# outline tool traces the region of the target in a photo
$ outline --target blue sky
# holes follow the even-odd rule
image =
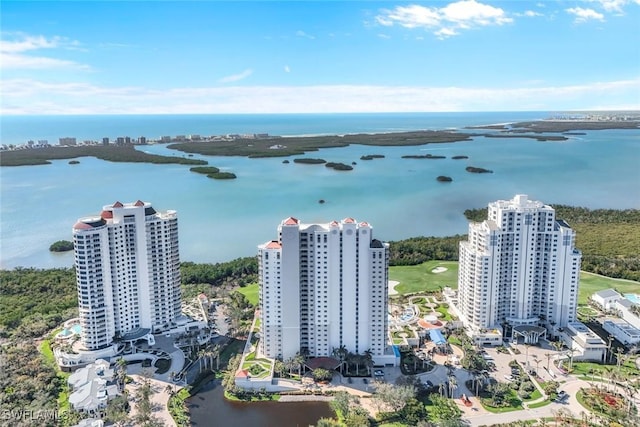
[[[526,1],[500,1],[478,0],[412,2],[368,2],[362,1],[284,2],[154,2],[4,1],[0,4],[1,58],[0,113],[5,114],[239,113],[457,111],[558,110],[640,110],[640,0]]]

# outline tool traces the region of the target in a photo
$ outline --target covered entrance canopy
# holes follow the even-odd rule
[[[541,336],[542,337],[546,338],[546,334],[547,332],[545,328],[539,326],[527,325],[519,325],[513,327],[513,333],[514,337],[523,336],[525,344],[537,344]]]

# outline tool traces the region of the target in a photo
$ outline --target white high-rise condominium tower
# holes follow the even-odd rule
[[[358,223],[351,218],[324,224],[303,224],[295,218],[287,218],[278,227],[279,239],[259,246],[259,272],[261,320],[261,350],[267,357],[287,359],[299,352],[314,357],[331,356],[334,349],[344,346],[350,352],[360,354],[369,351],[376,362],[380,363],[385,353],[388,324],[387,312],[388,262],[389,245],[373,238],[371,226],[365,222]]]
[[[125,204],[118,202],[103,207],[100,216],[81,218],[73,227],[73,237],[78,294],[80,323],[82,328],[81,343],[87,350],[97,350],[110,346],[115,336],[132,337],[149,332],[159,332],[170,328],[181,312],[180,270],[177,215],[175,211],[156,212],[150,203],[138,201]]]
[[[482,222],[469,224],[468,240],[460,243],[458,308],[465,324],[477,332],[484,329],[521,326],[518,330],[535,332],[536,328],[526,327],[543,327],[554,335],[576,317],[581,254],[575,247],[575,233],[566,222],[556,219],[554,208],[537,201],[529,200],[526,195],[517,195],[511,200],[501,200],[488,204],[488,219]]]

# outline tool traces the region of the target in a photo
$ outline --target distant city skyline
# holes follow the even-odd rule
[[[640,35],[636,29],[640,18],[640,0],[518,1],[463,0],[459,1],[400,2],[333,1],[329,2],[138,2],[2,1],[0,63],[0,114],[168,114],[191,113],[277,113],[491,111],[640,110]]]

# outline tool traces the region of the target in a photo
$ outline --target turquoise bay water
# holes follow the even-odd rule
[[[218,262],[255,254],[257,245],[276,237],[276,227],[282,219],[292,215],[306,222],[325,222],[350,216],[371,223],[377,238],[391,240],[423,235],[439,236],[466,233],[467,223],[463,216],[464,209],[485,206],[490,201],[510,198],[518,192],[551,204],[560,203],[591,207],[640,208],[640,132],[633,130],[591,131],[563,142],[541,142],[525,138],[507,139],[476,137],[473,141],[410,147],[382,147],[354,146],[321,150],[307,155],[332,161],[357,164],[352,172],[338,172],[319,165],[282,164],[283,158],[253,159],[234,157],[204,157],[211,165],[236,173],[238,180],[217,181],[189,172],[189,166],[111,163],[91,158],[81,158],[79,165],[69,165],[68,160],[54,161],[52,165],[0,168],[0,267],[32,266],[44,268],[73,265],[72,254],[51,254],[47,249],[53,241],[71,238],[71,227],[78,217],[98,213],[103,205],[121,201],[149,200],[158,210],[173,209],[178,210],[182,261]],[[444,118],[429,114],[417,115],[358,115],[352,117],[357,132],[370,132],[424,128],[461,127],[470,124],[497,123],[523,119],[523,113],[485,113],[480,118],[470,113]],[[283,130],[259,128],[228,132],[264,132],[282,134],[343,133],[348,132],[348,115],[340,115],[342,132],[331,126],[308,125],[312,118],[287,115],[277,119],[288,123]],[[428,154],[448,156],[441,160],[401,159],[404,154]],[[162,145],[138,147],[152,153],[182,155]],[[470,174],[464,170],[469,165],[492,169],[494,174]],[[383,154],[385,159],[361,161],[360,155]],[[439,183],[434,179],[439,175],[452,176],[453,183]],[[157,134],[199,133],[195,131],[163,131]],[[468,155],[468,160],[451,160],[453,155]],[[233,115],[235,126],[241,127],[241,119]],[[248,117],[247,128],[255,125]],[[111,127],[118,129],[117,120]]]

